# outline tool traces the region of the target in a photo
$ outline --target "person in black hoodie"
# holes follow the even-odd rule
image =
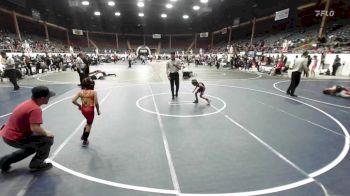
[[[341,60],[337,54],[336,57],[332,66],[333,70],[332,71],[332,75],[335,76],[338,68],[341,66],[340,60],[341,62]]]

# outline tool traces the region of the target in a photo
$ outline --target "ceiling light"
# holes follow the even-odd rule
[[[120,16],[122,14],[119,12],[115,12],[116,17],[117,16]]]
[[[317,5],[317,3],[315,2],[311,2],[313,3],[310,3],[297,7],[298,10],[303,10],[303,9],[311,7]]]
[[[169,0],[172,2],[176,2],[178,0]]]
[[[167,16],[167,14],[161,14],[162,19],[163,18],[166,18]]]
[[[200,0],[200,2],[206,4],[204,3],[208,3],[208,0]]]
[[[170,9],[174,6],[172,4],[166,4],[166,8]]]
[[[140,17],[144,17],[144,13],[139,13],[138,16]]]
[[[183,15],[183,19],[188,19],[190,17],[187,15]]]
[[[94,15],[99,16],[102,14],[98,11],[96,11],[95,10]]]
[[[89,1],[82,1],[82,3],[81,1],[82,5],[87,6],[89,5]]]
[[[144,3],[142,2],[138,2],[137,5],[139,7],[144,7]]]
[[[199,10],[201,8],[199,6],[195,5],[194,7],[193,5],[193,10]]]
[[[108,1],[108,5],[111,6],[115,6],[115,2],[113,1]]]

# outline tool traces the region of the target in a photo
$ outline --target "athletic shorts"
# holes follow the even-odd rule
[[[94,107],[92,106],[90,107],[83,107],[82,106],[81,111],[83,115],[86,119],[87,120],[87,124],[91,125],[93,123],[94,117]]]
[[[204,88],[200,87],[201,88],[198,88],[197,92],[204,93],[205,89],[205,86]]]

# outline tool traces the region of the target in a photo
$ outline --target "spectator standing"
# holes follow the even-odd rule
[[[341,65],[340,61],[342,60],[339,58],[339,55],[336,55],[336,57],[333,63],[332,68],[333,68],[332,71],[332,75],[335,76],[338,69]]]

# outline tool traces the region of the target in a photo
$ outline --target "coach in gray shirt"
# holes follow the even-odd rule
[[[290,86],[289,87],[286,93],[291,96],[296,97],[298,96],[294,94],[295,90],[299,84],[300,82],[301,74],[304,70],[306,74],[307,72],[308,74],[308,52],[306,51],[302,54],[301,58],[296,59],[294,67],[292,71],[291,80]]]

